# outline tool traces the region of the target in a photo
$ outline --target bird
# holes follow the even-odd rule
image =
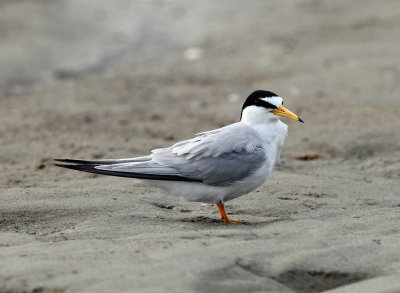
[[[119,159],[93,160],[65,159],[55,159],[56,166],[85,172],[138,179],[149,185],[160,188],[172,194],[180,196],[190,201],[216,204],[221,216],[219,220],[227,224],[242,223],[242,221],[229,218],[225,209],[225,203],[242,195],[249,193],[265,182],[279,159],[281,149],[287,136],[288,126],[278,118],[285,117],[304,123],[302,119],[283,106],[283,99],[278,95],[270,91],[262,90],[256,90],[248,96],[242,107],[240,118],[238,122],[213,130],[196,134],[194,138],[189,139],[178,142],[169,147],[152,150],[150,155],[138,157]]]

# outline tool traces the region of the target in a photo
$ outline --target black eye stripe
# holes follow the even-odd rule
[[[262,99],[256,101],[256,105],[259,106],[264,107],[270,109],[278,109],[278,107],[264,100],[260,100]]]

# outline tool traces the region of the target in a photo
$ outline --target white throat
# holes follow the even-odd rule
[[[275,115],[266,109],[266,108],[254,106],[249,106],[244,109],[242,113],[241,122],[242,122],[248,125],[267,124],[273,123],[274,122],[278,122],[279,120],[278,116]]]

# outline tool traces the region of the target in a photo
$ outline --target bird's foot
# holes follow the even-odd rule
[[[224,221],[225,224],[242,224],[242,221],[234,219],[230,219],[227,214],[224,208],[224,206],[222,202],[221,201],[217,203],[216,204],[220,212],[221,216],[219,220]]]
[[[242,224],[244,223],[240,220],[236,219],[232,219],[228,218],[225,219],[221,217],[219,219],[220,221],[224,221],[225,224]]]

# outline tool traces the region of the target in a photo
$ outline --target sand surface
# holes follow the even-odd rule
[[[0,292],[317,292],[400,292],[400,1],[223,1],[172,2],[118,1],[10,1],[0,2],[0,230]],[[217,221],[219,214],[215,206],[189,202],[129,179],[98,176],[52,167],[52,158],[77,158],[88,159],[132,157],[147,154],[151,149],[168,146],[178,140],[237,121],[243,101],[254,89],[269,89],[285,98],[285,106],[301,116],[306,124],[287,121],[289,133],[279,164],[267,182],[252,193],[227,203],[226,208],[231,217],[245,220],[245,225],[226,225]]]

